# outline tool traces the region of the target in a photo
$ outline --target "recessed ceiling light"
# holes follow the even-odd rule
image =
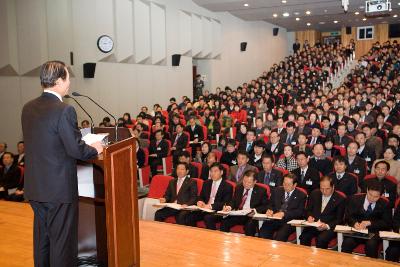
[[[312,14],[310,13],[312,12],[307,10],[306,13],[308,15]]]
[[[337,24],[339,22],[336,20],[332,22],[336,23],[334,24]]]
[[[310,26],[311,26],[311,23],[308,23],[305,25]]]
[[[300,15],[300,14],[301,13],[297,12],[292,13],[297,16]]]
[[[325,9],[324,12],[325,13],[327,13],[329,11]]]
[[[358,7],[360,8],[358,9],[364,9],[366,7],[363,5]]]
[[[400,2],[398,2],[398,5],[400,5]]]
[[[280,1],[285,4],[286,3],[288,2],[285,0]]]
[[[296,21],[300,21],[300,18],[298,17],[296,17]]]
[[[397,18],[399,16],[396,14],[392,16],[394,17],[392,18]]]
[[[357,11],[353,14],[358,15],[359,15],[359,12]]]
[[[322,21],[320,22],[319,23],[319,24],[324,25],[326,23]]]
[[[247,7],[250,5],[247,3],[245,3],[244,6]]]
[[[368,19],[366,18],[361,19],[364,21],[365,21]]]
[[[282,14],[284,18],[285,17],[289,17],[291,15],[287,12],[286,12]]]
[[[274,13],[273,16],[274,18],[278,17],[278,14]]]

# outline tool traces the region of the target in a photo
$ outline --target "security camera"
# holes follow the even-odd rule
[[[349,5],[349,0],[342,0],[342,6],[344,10],[345,13],[347,13]]]

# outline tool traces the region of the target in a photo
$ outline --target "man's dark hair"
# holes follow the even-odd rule
[[[382,193],[382,185],[380,181],[374,179],[370,180],[367,184],[367,190],[377,191],[381,193]]]
[[[374,168],[380,164],[382,164],[386,165],[387,171],[391,170],[390,169],[390,165],[387,161],[383,160],[381,161],[379,161],[374,164]]]
[[[209,169],[211,170],[212,168],[217,167],[220,171],[224,171],[224,167],[218,162],[214,162],[210,167]]]
[[[40,77],[41,85],[43,89],[54,87],[56,85],[56,81],[60,78],[65,81],[67,77],[67,71],[65,63],[64,63],[60,61],[48,61],[41,66],[40,73]]]
[[[176,169],[179,165],[183,165],[187,171],[189,169],[189,165],[187,163],[183,162],[178,162],[176,166]]]

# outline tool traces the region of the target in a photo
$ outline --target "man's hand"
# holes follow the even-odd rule
[[[307,219],[307,221],[311,223],[315,221],[315,218],[311,216],[310,215]]]
[[[363,229],[367,229],[366,228],[371,225],[371,222],[369,221],[363,221],[360,223],[360,227]]]
[[[198,207],[203,208],[205,207],[205,203],[202,201],[198,201],[197,204]]]
[[[91,146],[96,149],[98,154],[101,154],[103,151],[103,146],[101,142],[96,142],[90,145]]]
[[[161,198],[159,199],[160,203],[165,203],[166,201],[166,199],[165,198]]]
[[[266,215],[271,217],[273,215],[273,211],[269,209],[266,211]]]
[[[282,219],[284,217],[285,213],[281,211],[279,212],[278,212],[274,214],[273,213],[273,217]]]
[[[24,193],[24,191],[22,190],[16,190],[15,193],[15,195],[23,195]]]
[[[232,207],[230,206],[224,206],[223,211],[226,212],[230,212],[232,209]]]
[[[322,222],[321,222],[320,226],[316,228],[320,231],[327,230],[328,229],[328,225]]]

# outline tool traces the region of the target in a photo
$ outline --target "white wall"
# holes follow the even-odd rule
[[[20,115],[23,104],[41,93],[38,75],[39,66],[46,60],[58,59],[69,63],[70,50],[74,53],[74,64],[71,68],[74,77],[71,84],[71,90],[90,95],[117,116],[127,111],[135,115],[141,106],[159,103],[165,106],[171,96],[192,95],[192,55],[202,59],[200,69],[207,73],[210,81],[207,85],[211,88],[228,85],[234,87],[257,76],[264,70],[288,54],[285,30],[281,29],[278,37],[272,37],[272,25],[265,22],[245,22],[227,13],[214,13],[200,7],[188,0],[96,0],[1,0],[0,5],[0,33],[5,40],[0,43],[0,118],[2,125],[0,132],[0,141],[6,141],[13,152],[15,145],[21,138]],[[103,54],[96,47],[97,38],[103,34],[111,35],[115,43],[114,50],[109,54]],[[83,79],[83,65],[87,62],[97,62],[95,79]],[[92,104],[82,98],[82,103],[93,116],[97,124],[105,114]],[[171,58],[172,54],[183,54],[179,67],[171,67]],[[242,41],[248,42],[247,51],[241,54],[239,47]],[[77,107],[79,121],[86,118]]]

